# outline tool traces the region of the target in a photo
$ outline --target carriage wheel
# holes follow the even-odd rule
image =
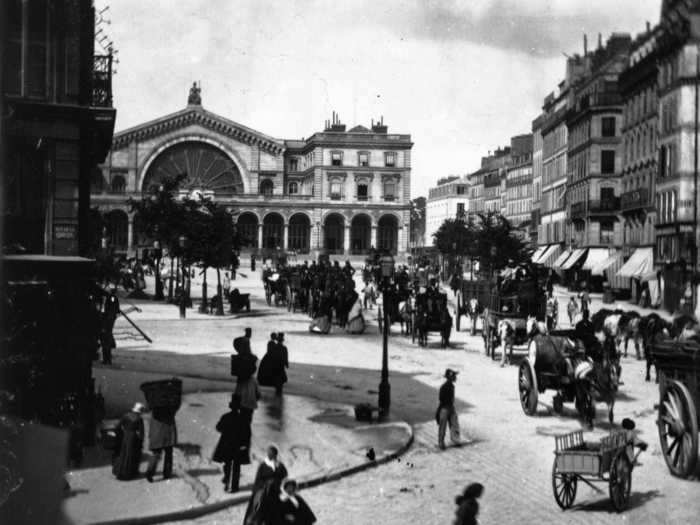
[[[671,379],[666,385],[659,407],[658,427],[661,449],[670,472],[674,475],[685,479],[695,471],[698,453],[698,425],[696,408],[686,385]]]
[[[525,414],[531,416],[535,414],[537,409],[538,395],[538,384],[536,375],[533,367],[529,359],[525,358],[521,363],[519,367],[518,382],[519,393],[521,405]]]
[[[559,415],[562,414],[563,410],[563,399],[561,395],[560,394],[556,394],[553,398],[552,403],[554,412]]]
[[[609,493],[614,507],[616,511],[621,512],[628,506],[631,487],[631,478],[632,466],[626,454],[626,452],[623,448],[617,455],[611,464],[609,477]]]
[[[485,355],[488,357],[490,354],[489,355],[490,348],[489,348],[491,337],[490,332],[490,328],[487,323],[484,323],[483,330],[482,330],[484,342]]]
[[[294,294],[292,290],[288,288],[287,293],[287,308],[288,312],[292,311],[294,300]]]
[[[272,305],[272,300],[271,296],[272,296],[270,287],[266,285],[265,289],[266,301],[269,307],[270,306]]]
[[[576,392],[576,403],[575,401],[576,408],[579,414],[584,420],[589,421],[591,425],[595,417],[595,407],[592,394],[590,388],[582,389]]]
[[[554,496],[557,503],[563,510],[569,509],[574,502],[577,490],[577,474],[560,473],[557,468],[557,458],[555,457],[552,470],[552,487]]]
[[[461,308],[461,292],[458,291],[456,294],[456,311],[455,313],[456,319],[455,323],[456,327],[456,331],[459,332],[460,330],[460,322],[461,314],[460,316]]]
[[[415,312],[411,312],[411,329],[412,343],[415,343],[416,335],[416,317]]]

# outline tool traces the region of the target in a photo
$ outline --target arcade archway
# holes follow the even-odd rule
[[[284,221],[281,215],[274,213],[270,213],[263,218],[263,248],[271,249],[275,249],[278,247],[282,247],[283,241],[283,229]]]
[[[364,214],[359,214],[352,218],[350,233],[350,246],[352,254],[363,254],[368,253],[371,245],[371,221],[370,217]]]
[[[377,248],[381,251],[388,251],[392,253],[396,253],[398,244],[398,221],[396,217],[392,215],[383,215],[379,220],[377,234]]]
[[[307,215],[303,213],[296,213],[290,217],[289,221],[288,244],[288,249],[296,251],[300,253],[308,253],[310,249],[310,221]]]
[[[343,217],[337,213],[333,213],[327,217],[324,223],[324,248],[331,253],[342,253],[344,245],[344,229],[345,221]]]
[[[112,210],[105,215],[105,221],[110,245],[115,251],[124,252],[127,250],[128,236],[128,218],[127,213],[122,210]]]
[[[238,239],[241,247],[257,247],[258,241],[258,218],[254,213],[248,212],[244,212],[239,215],[236,223]]]

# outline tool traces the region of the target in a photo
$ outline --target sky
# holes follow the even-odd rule
[[[583,33],[588,34],[589,50],[597,44],[599,32],[605,41],[612,32],[641,33],[647,22],[658,23],[662,0],[226,0],[95,0],[98,10],[109,7],[102,16],[110,23],[100,25],[117,50],[119,62],[113,84],[117,131],[184,109],[192,81],[201,81],[204,108],[275,138],[298,139],[322,130],[334,110],[349,127],[383,117],[390,133],[404,133],[412,136],[412,198],[426,194],[439,178],[449,175],[469,173],[478,169],[482,155],[508,144],[511,136],[530,132],[532,120],[539,114],[543,98],[557,86],[564,74],[565,56],[583,52]]]

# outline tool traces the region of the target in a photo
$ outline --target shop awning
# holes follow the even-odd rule
[[[576,249],[571,255],[564,263],[561,267],[562,270],[567,270],[573,267],[573,265],[579,261],[583,257],[586,252],[586,248],[582,249]]]
[[[654,271],[653,262],[653,248],[648,247],[646,248],[637,248],[632,255],[617,273],[617,276],[633,278],[639,278]]]
[[[562,252],[558,258],[555,261],[552,266],[555,269],[561,269],[562,266],[566,261],[572,253],[571,249],[566,251]]]
[[[604,275],[605,270],[614,265],[620,261],[622,257],[622,252],[616,252],[611,255],[609,255],[601,261],[596,263],[591,269],[591,273],[594,275]],[[588,259],[584,266],[585,267],[588,263]],[[620,268],[622,265],[620,263]]]
[[[610,253],[608,249],[600,248],[589,248],[587,257],[582,267],[583,270],[590,270],[592,274],[596,274],[594,271],[598,266],[610,257]],[[601,271],[596,275],[602,275],[602,269]]]
[[[537,250],[532,254],[531,259],[532,263],[537,264],[538,264],[538,260],[544,253],[547,249],[548,247],[545,245],[537,248]]]
[[[554,244],[550,245],[540,258],[538,263],[546,267],[551,268],[554,260],[560,255],[561,249],[560,244]]]

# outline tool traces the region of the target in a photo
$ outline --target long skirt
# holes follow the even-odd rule
[[[347,333],[354,334],[360,334],[364,332],[366,326],[364,318],[362,314],[359,314],[348,321],[346,328]]]
[[[325,315],[313,319],[309,326],[309,331],[315,333],[327,334],[330,332],[331,324],[329,316]]]

